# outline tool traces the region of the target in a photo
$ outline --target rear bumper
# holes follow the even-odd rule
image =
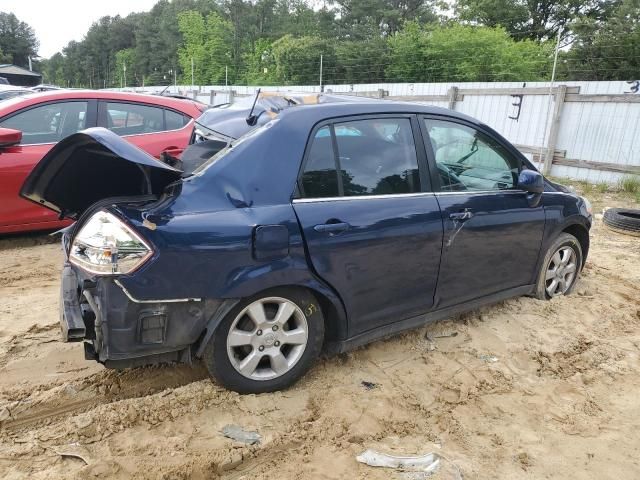
[[[68,342],[85,341],[85,357],[102,363],[108,367],[119,368],[171,361],[190,361],[192,348],[200,340],[208,321],[214,314],[221,302],[212,300],[141,300],[133,298],[111,277],[90,277],[85,272],[67,263],[63,267],[62,277],[60,322],[64,341]]]
[[[69,265],[65,265],[62,272],[60,311],[60,322],[62,333],[63,341],[67,342],[82,341],[86,335],[86,328],[82,313],[78,296],[78,282],[76,274]]]

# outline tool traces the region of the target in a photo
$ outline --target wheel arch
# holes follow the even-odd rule
[[[331,289],[319,281],[312,279],[304,284],[283,284],[273,285],[256,292],[255,295],[262,294],[268,295],[269,291],[278,288],[303,289],[308,291],[317,299],[324,318],[325,334],[324,343],[345,340],[347,336],[347,320],[345,310],[341,300]],[[245,297],[225,299],[208,321],[202,334],[196,344],[195,357],[199,358],[203,355],[206,345],[213,336],[218,327],[227,314]]]
[[[581,247],[582,253],[582,266],[584,267],[589,250],[590,244],[589,232],[588,228],[580,223],[576,222],[565,226],[560,233],[567,233],[573,235],[579,242]]]

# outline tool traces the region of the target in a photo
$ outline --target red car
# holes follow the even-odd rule
[[[18,192],[28,174],[43,156],[60,140],[78,131],[97,126],[105,127],[124,137],[131,143],[157,157],[166,152],[173,156],[179,156],[191,139],[193,127],[193,118],[197,118],[207,106],[192,100],[141,94],[101,91],[60,90],[28,95],[0,102],[0,234],[58,228],[68,225],[69,221],[60,221],[53,211],[38,206],[19,197]]]

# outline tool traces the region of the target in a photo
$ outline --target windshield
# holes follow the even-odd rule
[[[195,169],[193,173],[194,176],[200,176],[205,170],[228,154],[235,148],[242,144],[251,140],[259,135],[266,130],[272,127],[277,121],[277,119],[275,119],[258,128],[251,130],[247,133],[233,142],[229,141],[226,147],[219,151],[208,160]]]

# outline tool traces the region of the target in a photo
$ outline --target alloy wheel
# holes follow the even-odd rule
[[[548,264],[545,276],[545,286],[547,294],[551,297],[561,295],[568,291],[572,285],[576,277],[577,267],[577,256],[575,250],[571,247],[566,245],[559,248],[554,254]]]
[[[242,310],[236,317],[232,323],[227,336],[227,353],[232,366],[244,377],[254,380],[269,380],[282,376],[292,369],[301,358],[305,350],[309,336],[307,318],[300,308],[292,301],[279,297],[269,297],[254,301]]]

